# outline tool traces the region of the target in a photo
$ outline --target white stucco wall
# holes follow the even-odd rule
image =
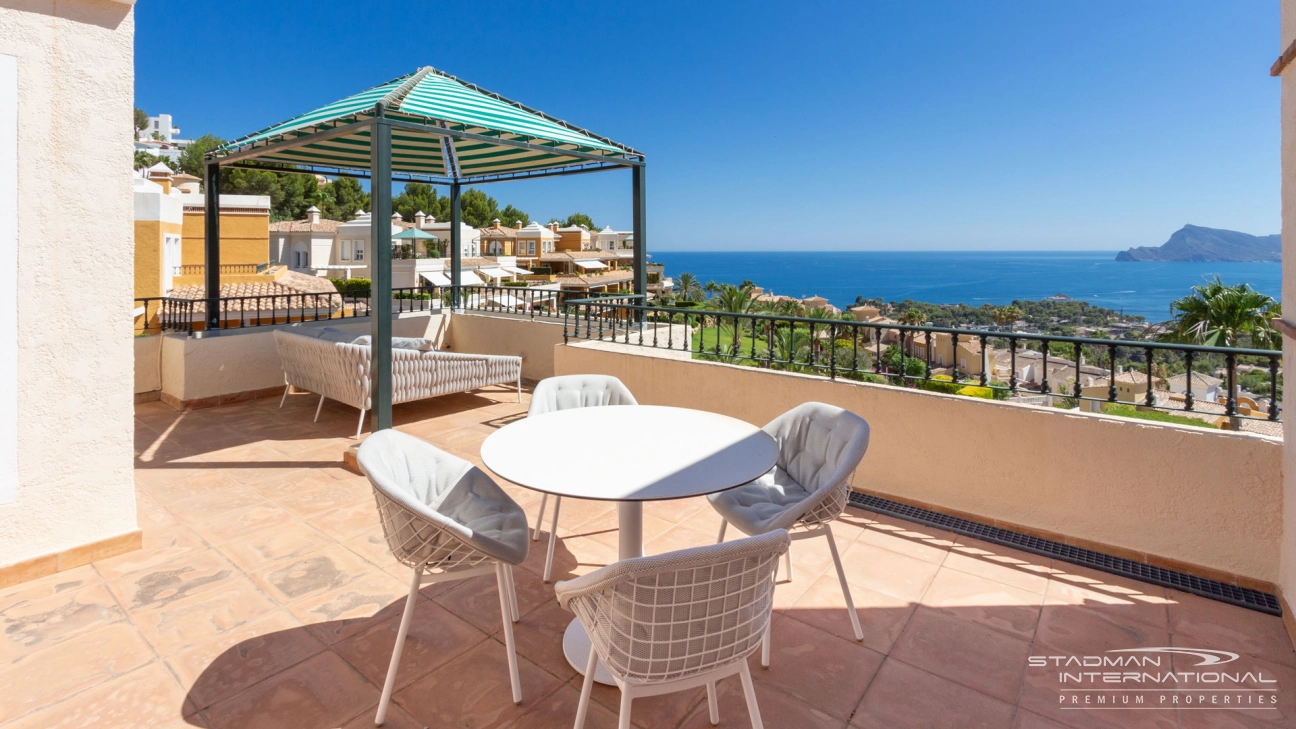
[[[1281,196],[1283,253],[1282,300],[1286,302],[1296,301],[1296,64],[1287,68],[1281,79],[1282,98],[1280,115],[1281,127],[1282,192]],[[1289,604],[1296,599],[1296,428],[1291,417],[1284,416],[1283,520],[1284,526],[1281,548],[1280,587]],[[1281,37],[1277,50],[1281,53],[1296,37],[1296,0],[1282,0]],[[1296,352],[1292,339],[1283,337],[1284,363],[1291,363]],[[1289,321],[1296,320],[1296,311],[1289,310],[1285,317]],[[1292,413],[1287,401],[1284,392],[1284,414]]]
[[[131,4],[106,0],[0,1],[0,55],[15,57],[18,69],[17,144],[18,331],[15,345],[19,381],[16,401],[4,404],[17,410],[17,486],[14,500],[0,504],[0,566],[135,531],[136,527],[133,484],[132,408],[133,360],[132,324],[133,256],[132,189],[133,13]],[[14,340],[2,344],[13,357]]]

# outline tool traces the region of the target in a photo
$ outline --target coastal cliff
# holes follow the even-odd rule
[[[1207,228],[1189,224],[1172,234],[1166,243],[1158,247],[1137,247],[1118,253],[1116,261],[1177,261],[1200,262],[1281,262],[1281,241],[1279,235],[1257,236],[1234,231]]]

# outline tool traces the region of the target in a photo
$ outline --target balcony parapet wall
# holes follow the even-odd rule
[[[837,405],[867,418],[872,428],[870,448],[853,483],[859,490],[1001,526],[1063,539],[1076,545],[1268,591],[1278,581],[1282,493],[1282,442],[1261,436],[1061,410],[687,359],[651,356],[648,348],[616,347],[600,342],[581,342],[555,348],[555,374],[600,373],[620,377],[641,403],[699,408],[762,424],[801,402],[819,401]]]

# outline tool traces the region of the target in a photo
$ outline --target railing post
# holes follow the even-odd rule
[[[988,354],[988,341],[986,335],[980,335],[979,340],[981,351],[981,360],[980,387],[987,387],[989,380],[987,371],[990,365]]]
[[[830,324],[829,336],[830,356],[830,379],[836,380],[836,324]]]
[[[1279,396],[1277,391],[1278,387],[1278,356],[1269,356],[1269,362],[1270,384],[1270,400],[1268,418],[1271,421],[1278,421],[1278,408]]]
[[[1117,376],[1117,349],[1115,345],[1109,345],[1109,371],[1110,375],[1109,380],[1108,401],[1114,403],[1118,401],[1118,391],[1116,382]]]
[[[1185,411],[1193,411],[1195,401],[1192,389],[1193,383],[1193,352],[1188,350],[1185,354],[1186,378],[1185,405]]]
[[[1042,343],[1042,365],[1040,389],[1042,393],[1051,394],[1051,390],[1048,378],[1048,359],[1051,344],[1050,340],[1045,339]],[[1045,400],[1046,404],[1051,404],[1051,398]]]
[[[1230,352],[1226,357],[1227,383],[1226,415],[1230,418],[1231,429],[1236,429],[1237,419],[1236,374],[1236,355]]]
[[[1082,344],[1079,342],[1074,342],[1074,354],[1076,373],[1073,388],[1073,392],[1078,407],[1084,391],[1081,384],[1081,361],[1083,357],[1082,350]]]
[[[1015,395],[1017,391],[1016,356],[1017,344],[1017,339],[1013,337],[1009,337],[1010,355],[1010,370],[1009,389],[1011,393]]]
[[[221,175],[218,163],[210,161],[205,164],[204,232],[205,294],[207,300],[205,328],[210,334],[220,327],[219,311],[220,283],[220,220],[219,210]]]
[[[1151,347],[1145,348],[1145,355],[1147,362],[1147,390],[1145,396],[1145,405],[1151,407],[1155,405],[1153,375],[1153,367],[1154,351]]]

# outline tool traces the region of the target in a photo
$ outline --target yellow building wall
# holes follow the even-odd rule
[[[163,242],[165,234],[183,235],[181,224],[156,221],[147,221],[135,220],[134,225],[134,297],[158,297],[163,295]]]
[[[262,264],[270,261],[269,224],[269,215],[224,214],[220,216],[221,237],[220,259],[222,264]],[[185,212],[183,219],[182,248],[182,265],[200,265],[205,263],[205,214]]]
[[[588,243],[589,238],[587,233],[557,233],[558,237],[555,242],[555,249],[560,250],[580,251],[584,249],[584,245]]]

